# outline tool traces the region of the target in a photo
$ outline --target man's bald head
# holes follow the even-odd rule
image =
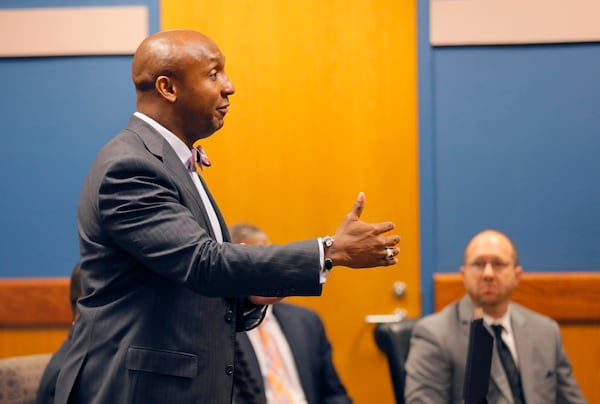
[[[517,248],[511,239],[505,234],[500,231],[493,229],[487,229],[477,234],[471,239],[466,248],[464,254],[464,263],[468,262],[470,258],[469,258],[476,246],[481,243],[503,243],[506,247],[507,252],[509,252],[514,264],[517,265],[519,260]]]
[[[507,235],[497,230],[489,229],[479,233],[469,242],[464,255],[464,264],[460,270],[466,291],[475,307],[480,307],[484,313],[495,318],[500,318],[506,314],[511,296],[518,284],[523,271],[522,267],[518,263],[518,254],[514,244]]]
[[[241,223],[237,223],[229,227],[229,230],[232,243],[240,244],[259,245],[267,245],[271,244],[270,240],[264,231],[251,223]]]
[[[187,47],[193,42],[207,45],[216,48],[216,44],[207,36],[199,32],[188,30],[170,30],[156,33],[146,38],[139,46],[134,55],[132,65],[132,77],[137,91],[142,92],[154,89],[156,80],[159,76],[163,75],[171,77],[180,76],[182,68],[185,64],[185,60],[193,56],[193,49],[198,47]]]

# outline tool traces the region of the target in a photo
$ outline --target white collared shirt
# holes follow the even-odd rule
[[[494,319],[486,314],[483,315],[483,318],[486,324],[490,325],[501,325],[503,328],[501,336],[505,344],[506,344],[510,351],[517,367],[519,367],[519,363],[518,358],[515,341],[510,319],[510,306],[505,315],[498,319]]]
[[[151,118],[140,112],[135,112],[134,115],[150,125],[161,134],[173,149],[185,167],[188,168],[188,162],[192,154],[190,149],[185,144],[183,141],[170,131]],[[190,171],[190,175],[198,191],[208,215],[210,223],[218,243],[223,243],[223,236],[221,227],[218,218],[205,189],[203,186],[197,173],[193,171]]]

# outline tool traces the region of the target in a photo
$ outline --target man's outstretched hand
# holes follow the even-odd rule
[[[336,266],[340,265],[355,268],[365,268],[394,265],[398,262],[396,256],[400,250],[396,245],[400,242],[400,236],[383,234],[394,229],[393,222],[369,223],[359,220],[365,205],[365,194],[360,192],[352,209],[345,217],[333,236],[334,242],[331,247],[325,248],[325,258],[330,258]]]

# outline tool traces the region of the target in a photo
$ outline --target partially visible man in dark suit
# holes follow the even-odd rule
[[[239,403],[263,403],[274,404],[278,402],[276,390],[283,387],[285,391],[281,392],[291,403],[330,404],[346,404],[352,403],[337,373],[332,358],[332,347],[327,337],[323,323],[316,312],[300,306],[281,302],[270,305],[264,320],[257,328],[235,335],[239,353],[234,381],[234,402]],[[239,223],[230,227],[232,243],[269,246],[271,243],[266,233],[256,226],[248,223]],[[283,380],[273,380],[269,357],[272,353],[265,338],[272,340],[277,354],[281,359],[283,367],[281,374]]]
[[[57,351],[53,354],[43,373],[38,390],[36,398],[36,404],[49,404],[54,403],[56,381],[65,356],[70,346],[71,333],[72,329],[70,329],[66,340],[61,345]],[[69,288],[69,299],[72,311],[73,321],[78,313],[77,301],[81,296],[81,279],[79,262],[77,263],[71,272]]]
[[[235,333],[253,328],[263,319],[265,304],[289,295],[320,295],[328,272],[334,265],[357,267],[389,266],[397,262],[399,236],[384,234],[395,228],[392,222],[368,223],[360,220],[365,201],[362,193],[333,235],[288,244],[265,247],[230,244],[226,223],[196,168],[209,165],[208,158],[194,145],[222,127],[234,89],[224,70],[225,58],[215,43],[203,34],[188,30],[156,32],[144,40],[133,55],[132,76],[137,95],[135,112],[128,125],[100,151],[83,184],[77,213],[83,294],[78,303],[80,312],[75,321],[69,349],[57,380],[55,403],[205,403],[218,404],[232,402]]]

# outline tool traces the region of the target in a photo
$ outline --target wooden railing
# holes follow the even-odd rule
[[[67,335],[72,319],[71,307],[69,301],[69,277],[62,278],[34,278],[18,279],[12,278],[0,279],[0,358],[22,355],[53,352],[58,348]]]
[[[555,319],[559,322],[565,348],[572,362],[575,375],[589,403],[600,403],[600,360],[600,299],[600,273],[564,273],[525,273],[513,297],[515,301]],[[0,279],[0,358],[19,355],[54,352],[66,337],[72,318],[69,300],[69,278]],[[434,274],[434,306],[436,311],[465,294],[460,274]]]
[[[559,322],[565,349],[572,363],[575,375],[588,402],[593,403],[600,403],[600,360],[600,343],[600,276],[600,272],[581,273],[562,272],[558,273],[527,273],[522,275],[520,283],[512,296],[513,300],[531,309],[544,314]],[[434,277],[434,307],[437,312],[451,302],[461,298],[465,293],[461,276],[457,274],[436,273]]]

